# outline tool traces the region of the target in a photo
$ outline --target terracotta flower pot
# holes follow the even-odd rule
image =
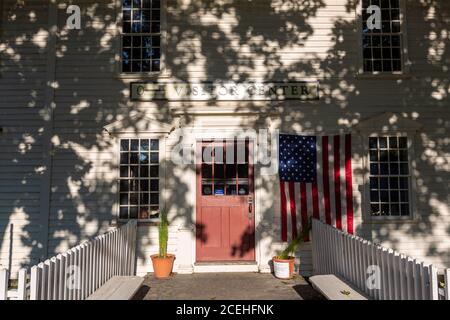
[[[289,259],[280,259],[280,258],[276,256],[272,258],[274,269],[274,276],[280,279],[290,279],[293,277],[294,271],[294,266],[295,258],[293,257],[289,257]]]
[[[166,258],[162,258],[157,254],[151,256],[154,272],[154,273],[155,278],[161,279],[165,279],[169,277],[171,275],[175,258],[175,255],[172,255],[168,254]]]

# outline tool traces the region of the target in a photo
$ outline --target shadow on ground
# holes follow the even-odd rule
[[[144,284],[134,297],[133,300],[320,300],[325,299],[318,292],[313,289],[303,277],[297,276],[291,280],[280,280],[269,274],[247,273],[223,273],[221,274],[207,274],[175,275],[166,280],[160,280],[154,279],[152,275],[148,275],[145,279]]]

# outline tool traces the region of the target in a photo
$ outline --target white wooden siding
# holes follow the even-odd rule
[[[12,267],[12,277],[16,276],[17,270],[24,265],[37,262],[38,257],[34,248],[33,241],[39,238],[39,208],[42,156],[42,143],[39,131],[43,124],[40,112],[43,106],[45,83],[46,36],[44,31],[47,27],[47,1],[36,1],[28,2],[25,6],[15,5],[18,1],[6,0],[2,2],[1,18],[0,61],[1,66],[0,77],[0,126],[4,130],[0,135],[0,265],[7,268]],[[34,12],[35,18],[30,17],[28,12]],[[14,20],[10,19],[14,14]]]
[[[393,247],[397,250],[439,264],[450,265],[450,225],[449,172],[450,168],[448,74],[443,65],[448,65],[448,49],[440,58],[440,64],[429,60],[429,44],[435,37],[437,52],[441,41],[449,41],[438,30],[449,21],[440,21],[439,12],[428,12],[428,21],[424,22],[422,5],[416,1],[408,0],[406,16],[411,78],[399,79],[355,78],[359,50],[354,11],[346,7],[348,0],[327,0],[304,22],[302,15],[308,8],[299,7],[285,15],[277,16],[276,12],[287,12],[289,3],[281,1],[267,1],[239,2],[237,8],[226,12],[219,20],[210,9],[212,0],[198,2],[169,0],[167,6],[167,44],[165,81],[230,80],[241,72],[241,80],[319,80],[321,88],[321,99],[317,102],[223,102],[212,104],[208,102],[136,103],[129,102],[129,79],[123,79],[116,73],[119,39],[114,19],[117,12],[113,0],[96,1],[84,0],[76,2],[83,10],[82,31],[64,30],[66,15],[62,1],[58,11],[58,34],[56,58],[56,80],[53,137],[54,151],[52,171],[49,228],[49,254],[59,252],[109,227],[117,198],[116,191],[114,153],[117,147],[105,141],[101,131],[104,126],[127,117],[131,110],[137,110],[140,116],[156,114],[162,121],[170,122],[168,108],[181,109],[189,128],[192,117],[201,122],[201,116],[190,116],[200,110],[225,110],[231,114],[243,112],[258,116],[261,109],[279,112],[281,123],[276,125],[284,132],[335,132],[348,129],[353,124],[386,111],[404,114],[419,121],[424,127],[415,144],[415,169],[420,191],[416,201],[420,219],[415,222],[363,224],[359,190],[361,186],[361,155],[356,154],[354,160],[355,175],[356,231],[360,235]],[[14,0],[5,0],[0,48],[0,125],[5,131],[0,138],[0,264],[7,266],[9,262],[9,227],[14,224],[12,265],[32,263],[32,241],[39,230],[40,168],[44,143],[39,133],[44,124],[41,113],[45,99],[47,0],[27,1],[21,10],[14,10]],[[180,189],[175,182],[185,180],[186,170],[167,171],[169,191],[174,193],[173,211],[193,210],[192,194],[196,191],[188,183]],[[277,177],[268,177],[262,186],[274,198],[263,206],[273,217],[263,229],[274,239],[273,253],[277,245],[279,229],[277,192],[269,192],[277,182]],[[139,270],[149,270],[149,255],[157,250],[156,229],[140,226]],[[298,39],[286,38],[290,25],[297,29]],[[303,270],[310,269],[310,255],[303,253]],[[176,250],[177,230],[171,233],[171,252]],[[449,1],[439,1],[442,11],[450,11]],[[429,27],[432,19],[438,19],[435,27]],[[8,22],[12,14],[16,15],[14,22]],[[180,198],[181,189],[189,194]],[[196,14],[203,7],[203,15]]]

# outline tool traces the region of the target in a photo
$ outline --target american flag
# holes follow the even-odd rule
[[[281,227],[282,241],[287,241],[289,232],[293,239],[297,237],[298,231],[308,223],[310,216],[319,219],[337,228],[353,234],[353,218],[354,214],[353,203],[352,176],[352,148],[351,135],[320,136],[307,136],[279,134],[279,166],[281,209]]]

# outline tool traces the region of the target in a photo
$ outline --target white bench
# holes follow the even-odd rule
[[[334,275],[319,275],[308,278],[314,288],[318,291],[329,300],[368,300],[368,297],[365,296],[351,287],[346,283]]]
[[[114,276],[92,294],[86,300],[130,300],[136,293],[142,285],[144,280],[142,277],[130,277]]]

